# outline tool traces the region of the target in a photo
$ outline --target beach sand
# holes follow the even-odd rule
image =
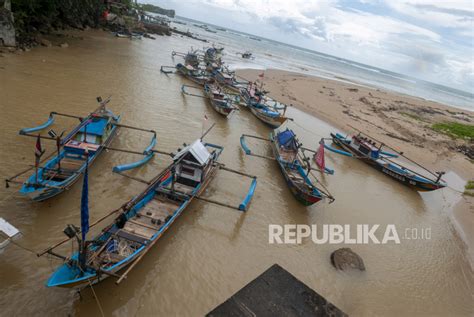
[[[461,146],[473,146],[465,140],[455,140],[448,136],[431,129],[431,124],[439,122],[457,122],[465,124],[474,124],[474,113],[419,98],[357,84],[344,79],[332,80],[279,70],[270,69],[265,71],[263,82],[264,87],[275,100],[295,107],[327,122],[345,133],[355,133],[355,128],[403,152],[407,156],[434,171],[453,171],[465,180],[474,179],[474,163],[464,154],[456,150]],[[472,264],[474,260],[474,206],[474,198],[464,196],[461,203],[456,206],[453,215],[456,226],[463,230],[460,234],[470,250]],[[237,75],[251,81],[256,81],[262,70],[237,70]],[[462,190],[462,186],[457,185],[456,190]]]

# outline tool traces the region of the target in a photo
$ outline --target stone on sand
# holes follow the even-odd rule
[[[339,270],[356,269],[363,271],[365,271],[365,266],[363,261],[361,257],[349,248],[341,248],[331,253],[331,262],[334,267]]]

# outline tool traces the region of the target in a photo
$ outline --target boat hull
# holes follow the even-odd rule
[[[160,239],[164,233],[168,230],[178,217],[183,213],[194,198],[203,192],[214,177],[219,167],[216,163],[223,148],[212,144],[206,144],[218,150],[213,153],[213,157],[209,163],[209,171],[204,181],[196,186],[192,192],[175,205],[175,209],[169,215],[164,222],[160,222],[156,230],[151,237],[147,240],[131,254],[108,267],[102,266],[100,270],[91,267],[83,274],[77,265],[79,256],[77,252],[71,257],[73,264],[63,263],[51,276],[46,283],[46,287],[79,288],[92,284],[96,284],[126,268],[150,249],[156,241]],[[153,184],[137,197],[140,197],[128,211],[123,213],[129,222],[132,219],[138,219],[138,213],[146,208],[147,205],[155,203],[156,197],[160,189],[167,188],[168,192],[173,192],[174,190],[171,184],[171,171],[155,179]],[[107,248],[107,242],[110,242],[109,238],[118,236],[117,231],[111,231],[116,227],[120,217],[105,231],[91,241],[102,241],[104,246]],[[142,213],[139,218],[152,216],[147,213]]]
[[[20,190],[20,193],[24,195],[37,202],[44,201],[58,195],[67,190],[76,183],[82,174],[85,169],[85,161],[84,163],[77,171],[77,172],[66,179],[59,184],[44,187],[39,185],[36,189],[34,185],[28,185],[24,184]],[[104,147],[108,146],[113,140],[117,133],[117,127],[113,126],[111,131],[104,143],[98,148],[94,155],[89,158],[88,162],[89,166],[102,154]],[[56,165],[53,161],[57,161],[58,156],[54,156],[46,165],[47,166],[51,165],[51,167]],[[35,179],[35,175],[32,175],[28,180],[29,184],[34,183]],[[117,121],[112,121],[116,123],[120,122],[120,116]],[[43,184],[48,185],[47,181]]]
[[[287,118],[285,117],[270,117],[263,114],[256,108],[250,105],[249,107],[251,112],[260,120],[272,128],[275,129],[279,127],[285,122]]]
[[[431,191],[446,187],[443,184],[426,181],[423,181],[423,179],[419,178],[410,177],[399,172],[397,170],[394,166],[385,166],[379,163],[375,160],[368,157],[363,157],[359,159],[369,165],[373,168],[381,172],[390,177],[398,182],[403,184],[418,191]],[[346,142],[336,135],[331,132],[331,136],[333,140],[333,143],[342,148],[346,151],[358,156],[362,154],[356,150]]]
[[[304,191],[293,182],[289,176],[287,171],[284,165],[281,160],[280,154],[278,150],[278,146],[273,133],[270,136],[271,143],[274,156],[276,158],[281,171],[285,179],[286,184],[295,198],[302,204],[306,206],[310,206],[322,200],[322,197],[319,195],[315,195],[311,193]]]

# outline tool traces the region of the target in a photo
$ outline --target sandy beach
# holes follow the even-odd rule
[[[432,124],[440,122],[457,122],[468,125],[474,123],[474,113],[423,99],[365,86],[344,79],[332,80],[279,70],[269,69],[264,72],[264,88],[272,98],[286,104],[291,105],[328,123],[345,133],[355,133],[354,127],[403,152],[412,159],[422,164],[433,171],[453,171],[466,181],[474,178],[474,164],[472,160],[457,150],[470,144],[467,140],[454,139],[431,128]],[[461,202],[457,204],[453,213],[453,219],[462,231],[460,235],[469,247],[472,264],[474,257],[474,197],[462,196]],[[250,81],[256,81],[261,70],[237,70],[238,75]],[[456,190],[463,191],[463,183],[449,185]]]

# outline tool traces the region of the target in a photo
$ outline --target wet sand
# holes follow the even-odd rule
[[[81,33],[82,39],[68,40],[69,48],[38,48],[20,55],[10,54],[0,58],[0,132],[0,179],[5,178],[33,163],[34,141],[17,134],[19,128],[35,126],[45,121],[50,111],[83,115],[96,108],[95,97],[113,95],[109,108],[122,115],[123,123],[156,129],[158,136],[158,150],[171,151],[200,136],[204,114],[216,125],[206,141],[226,146],[221,158],[227,166],[258,176],[258,185],[249,212],[243,213],[196,200],[191,205],[118,287],[111,278],[93,288],[106,315],[121,316],[137,315],[202,316],[225,300],[247,283],[276,262],[351,316],[444,316],[448,315],[473,316],[474,310],[472,304],[473,274],[462,243],[449,219],[454,204],[460,197],[449,189],[419,194],[360,163],[340,156],[327,156],[327,164],[336,170],[336,175],[320,177],[337,200],[333,203],[322,202],[310,207],[300,205],[290,193],[275,162],[245,156],[239,146],[239,136],[244,133],[267,137],[271,130],[243,108],[229,120],[220,116],[202,99],[181,95],[181,85],[191,83],[177,76],[164,76],[159,70],[161,65],[172,65],[181,60],[171,60],[170,53],[200,46],[199,42],[174,36],[138,41],[114,38],[108,33],[93,30]],[[0,257],[0,315],[13,316],[54,315],[99,316],[98,306],[90,289],[82,291],[82,301],[76,292],[68,289],[49,289],[43,285],[60,261],[36,256],[12,245]],[[400,245],[350,245],[364,260],[367,272],[338,272],[330,264],[330,252],[346,245],[314,244],[308,240],[299,245],[268,245],[268,224],[350,224],[368,224],[395,224],[402,235],[405,228],[432,228],[431,240],[403,240]],[[44,203],[35,203],[19,195],[16,188],[0,188],[0,215],[18,227],[24,234],[18,243],[36,252],[64,238],[62,231],[67,224],[80,224],[80,207],[81,187],[79,182],[68,191]],[[112,166],[137,160],[132,154],[108,152],[91,166],[89,177],[91,222],[108,213],[141,191],[144,185],[111,173]],[[238,205],[249,185],[248,180],[224,172],[218,174],[205,193],[206,197]],[[287,124],[308,147],[316,147],[315,135],[327,135],[336,128],[294,107],[287,114],[296,120]],[[111,146],[136,150],[143,149],[149,141],[148,135],[122,130]],[[149,179],[170,163],[168,157],[156,156],[146,167],[130,172],[134,176]],[[57,131],[74,126],[77,120],[60,120],[52,127]],[[249,141],[249,146],[260,154],[270,150],[265,144]],[[451,172],[446,175],[448,181],[458,181],[459,177]],[[48,151],[54,151],[54,144],[42,143]],[[67,254],[72,250],[68,243],[60,252]],[[91,237],[101,228],[90,232]]]
[[[428,100],[373,88],[349,82],[343,78],[338,81],[279,70],[270,69],[264,72],[264,89],[270,91],[269,95],[282,103],[291,104],[295,107],[328,122],[344,133],[355,133],[354,127],[403,152],[409,157],[434,171],[453,171],[462,177],[465,181],[474,179],[474,163],[466,156],[455,149],[461,145],[469,145],[465,140],[455,140],[430,128],[433,123],[449,121],[467,124],[474,124],[474,112],[459,109]],[[455,207],[454,221],[469,249],[471,260],[474,266],[474,197],[464,196],[461,203]],[[237,75],[255,82],[262,70],[237,70]],[[456,190],[464,192],[462,183],[448,184]]]

